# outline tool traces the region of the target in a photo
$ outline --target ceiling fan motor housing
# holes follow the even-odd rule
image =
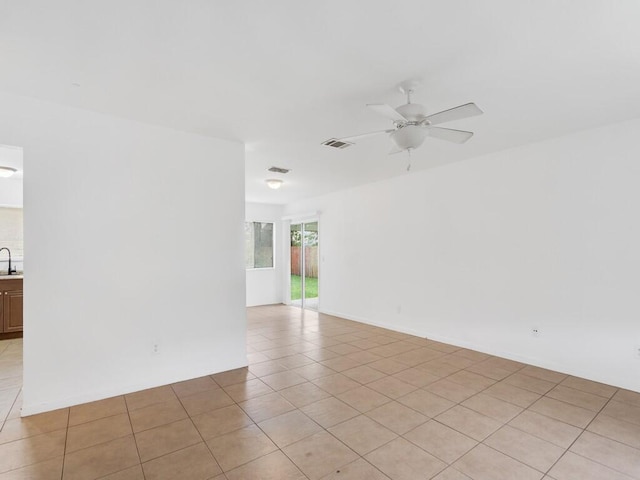
[[[400,114],[410,122],[419,122],[423,121],[426,117],[427,110],[423,105],[411,103],[407,103],[396,108],[396,111]]]

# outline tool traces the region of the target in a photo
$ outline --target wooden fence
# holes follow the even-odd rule
[[[308,278],[318,278],[318,246],[307,246],[305,249],[305,276]],[[291,275],[300,275],[301,267],[301,260],[300,256],[301,252],[301,247],[297,246],[291,246]]]

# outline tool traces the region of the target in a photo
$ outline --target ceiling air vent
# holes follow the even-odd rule
[[[287,169],[273,166],[272,167],[268,169],[268,171],[285,174],[289,172],[291,170]]]
[[[322,143],[322,145],[323,145],[335,148],[342,149],[346,148],[352,145],[354,145],[353,143],[332,138]]]

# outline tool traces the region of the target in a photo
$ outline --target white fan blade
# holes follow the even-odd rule
[[[464,131],[452,129],[437,127],[429,127],[428,132],[429,136],[445,140],[452,142],[461,144],[466,142],[473,136],[473,132]]]
[[[400,153],[404,150],[400,148],[397,146],[395,144],[389,152],[388,155],[392,155],[395,154]]]
[[[461,105],[450,109],[433,114],[426,117],[430,124],[434,125],[446,122],[465,118],[482,114],[484,112],[473,103]]]
[[[407,122],[408,120],[394,109],[394,108],[389,105],[385,104],[367,104],[367,107],[380,114],[396,122]]]
[[[367,133],[357,135],[348,137],[344,137],[339,139],[341,141],[353,142],[355,140],[365,138],[382,134],[386,133],[390,133],[394,131],[394,129],[386,129],[388,130],[384,130]]]

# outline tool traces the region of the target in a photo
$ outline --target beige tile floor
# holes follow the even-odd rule
[[[250,366],[241,369],[25,418],[19,418],[22,344],[20,340],[0,342],[0,479],[231,479],[350,479],[525,480],[529,479],[582,480],[640,479],[640,394],[417,337],[284,306],[249,308],[248,348]]]

